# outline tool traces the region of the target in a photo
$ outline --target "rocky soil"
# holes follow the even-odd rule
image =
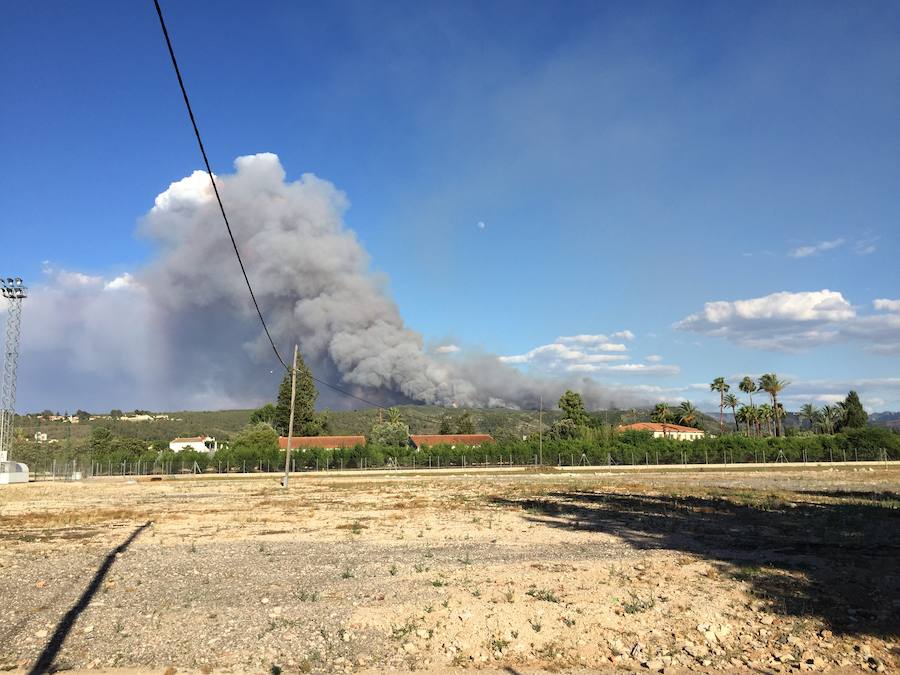
[[[900,660],[900,468],[752,473],[519,475],[302,476],[285,492],[272,477],[238,480],[104,481],[13,486],[0,490],[0,668],[28,670],[44,654],[54,669],[132,672],[347,672],[469,669],[513,673],[542,671],[743,672],[891,672]]]

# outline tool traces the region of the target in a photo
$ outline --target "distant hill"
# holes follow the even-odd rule
[[[887,411],[883,412],[870,413],[869,417],[869,425],[878,426],[886,427],[897,430],[900,430],[900,412],[894,412]]]
[[[208,434],[225,441],[248,423],[252,410],[243,410],[199,411],[179,411],[163,413],[170,418],[150,421],[130,421],[105,418],[73,424],[60,421],[49,421],[36,415],[21,416],[16,423],[16,431],[30,438],[36,431],[47,433],[48,439],[80,441],[89,438],[93,426],[107,426],[118,436],[144,439],[150,441],[166,441],[172,438]],[[476,431],[506,438],[527,436],[538,431],[540,414],[535,410],[516,410],[501,408],[480,409],[446,408],[438,406],[410,405],[398,407],[404,420],[410,427],[411,433],[438,433],[442,416],[449,416],[453,427],[457,418],[467,412],[471,415]],[[379,410],[374,408],[349,411],[328,411],[330,431],[334,434],[368,434],[379,418]],[[650,410],[609,410],[589,413],[598,421],[610,424],[616,424],[649,420]],[[545,430],[562,416],[559,410],[543,410],[543,422]],[[702,421],[704,427],[712,432],[718,423],[705,417]]]

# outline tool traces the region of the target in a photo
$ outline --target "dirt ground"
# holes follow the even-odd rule
[[[457,667],[507,673],[595,671],[692,672],[893,671],[900,660],[900,467],[748,472],[661,473],[438,474],[377,477],[305,475],[284,491],[276,478],[40,483],[0,488],[0,668],[7,670],[118,670],[122,672],[291,672],[446,671]]]

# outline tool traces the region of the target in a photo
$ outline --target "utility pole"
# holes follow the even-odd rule
[[[543,465],[542,454],[542,422],[543,400],[542,393],[540,397],[539,420],[539,462],[541,466]]]
[[[298,345],[295,343],[291,374],[292,379],[289,423],[285,461],[285,471],[283,481],[283,487],[288,489],[289,481],[290,461],[294,419],[296,388],[297,358],[298,358]]]

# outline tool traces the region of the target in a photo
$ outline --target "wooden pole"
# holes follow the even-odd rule
[[[290,412],[288,433],[285,460],[285,470],[283,482],[283,487],[288,489],[292,439],[295,407],[296,385],[297,360],[298,356],[298,345],[295,344],[291,374],[292,383],[291,386],[291,393]]]
[[[539,422],[539,461],[541,466],[543,466],[542,451],[542,420],[543,402],[542,395],[540,397]]]

